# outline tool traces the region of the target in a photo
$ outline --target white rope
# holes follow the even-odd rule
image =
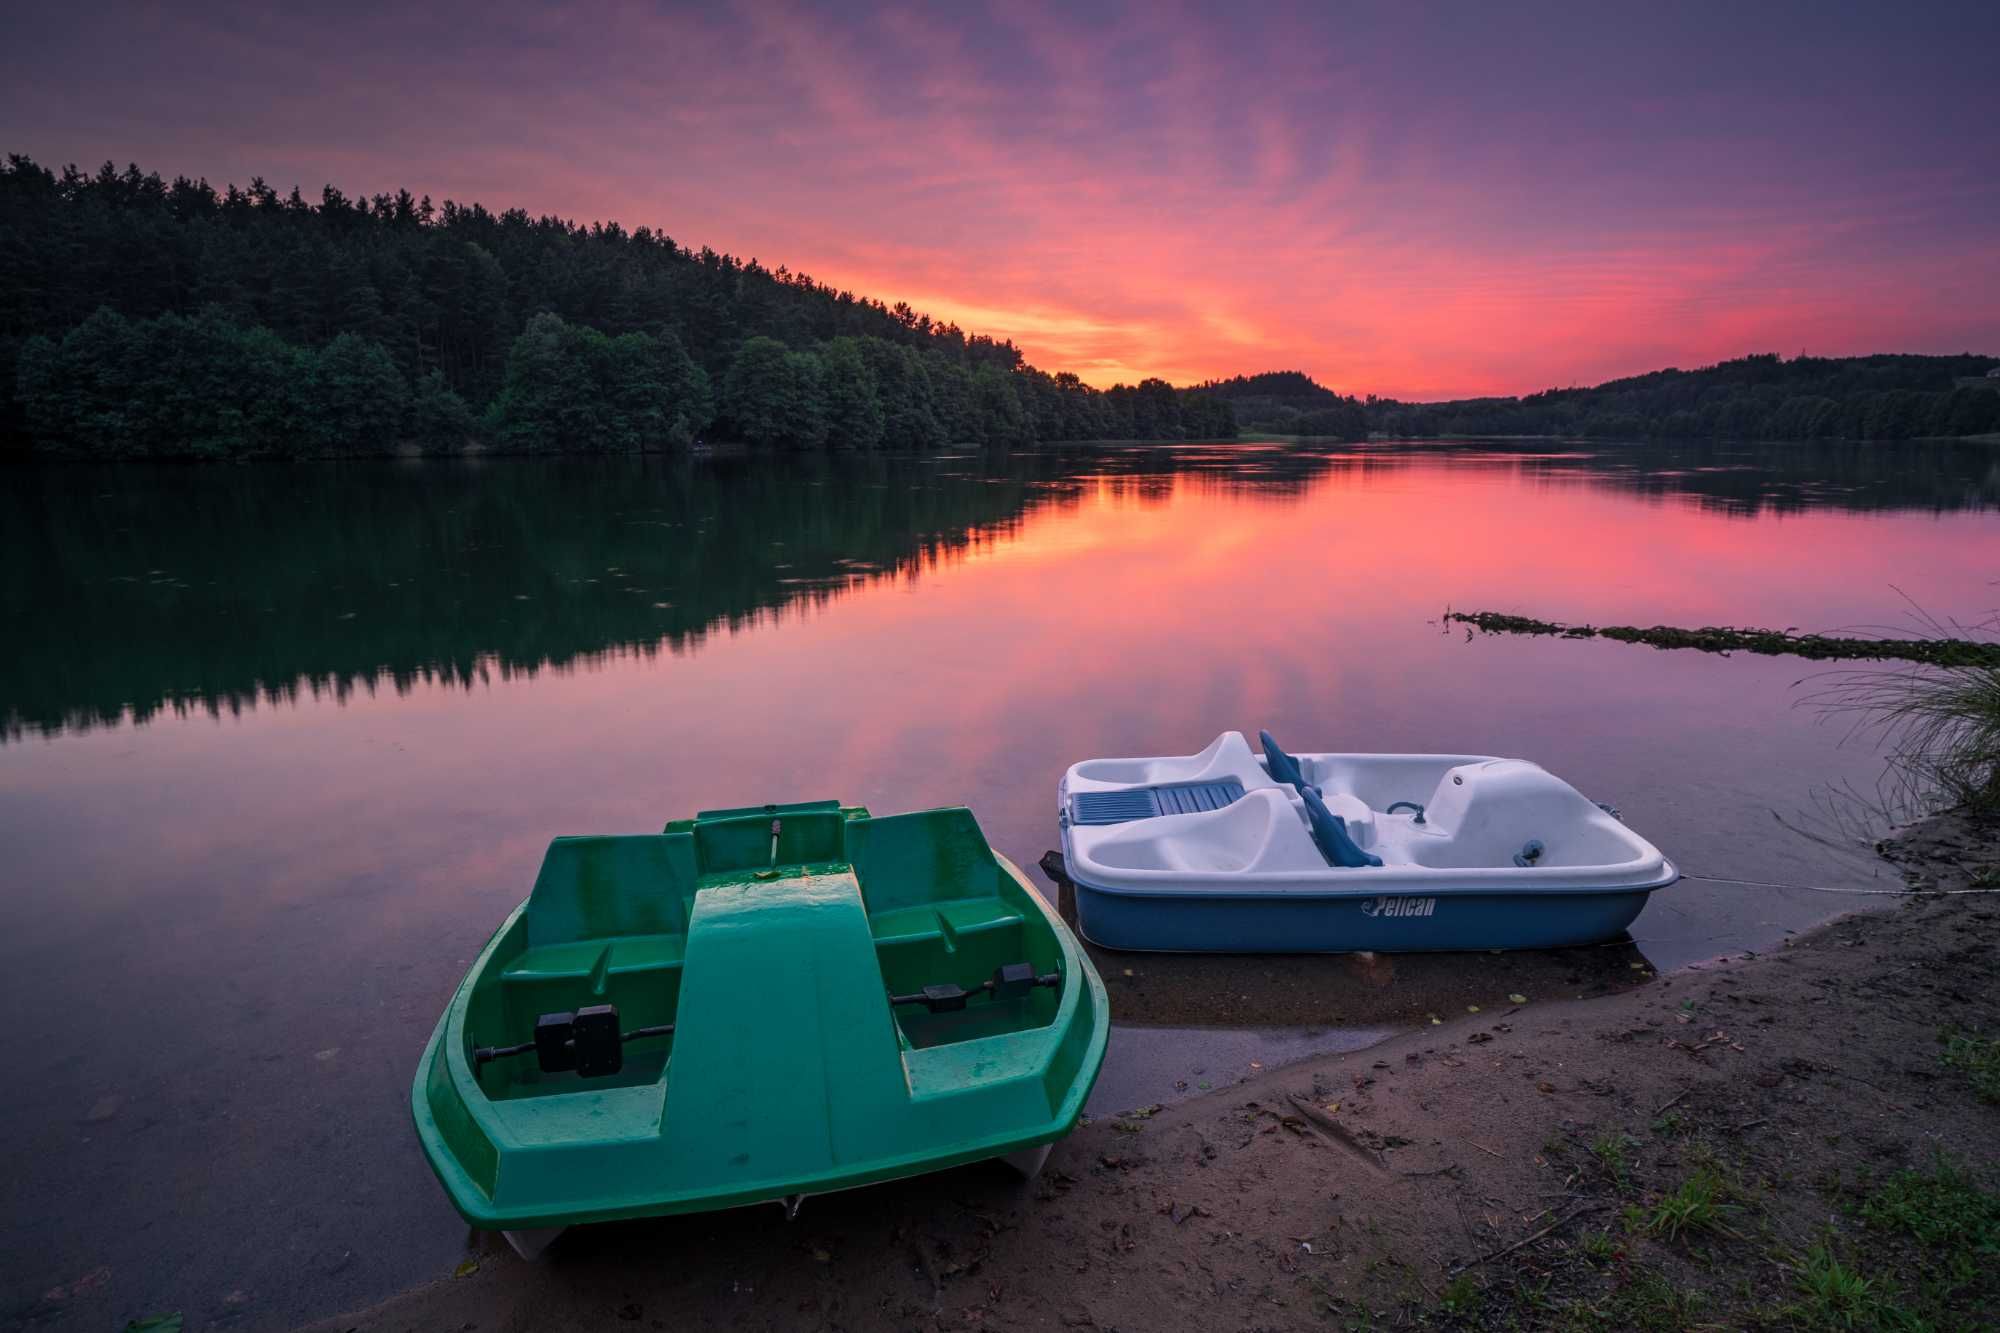
[[[1868,889],[1836,887],[1701,875],[1684,872],[1681,877],[1686,879],[1747,886],[1810,891],[1825,893],[1864,896],[1912,896],[1925,897],[1974,895],[2000,892],[2000,888],[1983,888],[1952,890],[1895,889]]]

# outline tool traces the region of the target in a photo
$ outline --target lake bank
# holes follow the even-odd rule
[[[2000,934],[2000,908],[1980,896],[1923,896],[1839,920],[1773,953],[1682,970],[1640,990],[1586,1001],[1542,999],[1457,1017],[1356,1053],[1290,1064],[1171,1108],[1096,1118],[1056,1148],[1041,1179],[1027,1187],[984,1165],[811,1202],[790,1225],[773,1208],[596,1228],[571,1236],[538,1267],[518,1262],[496,1238],[474,1237],[459,1271],[379,1306],[312,1325],[316,1333],[461,1327],[742,1326],[1137,1328],[1370,1323],[1611,1327],[1807,1318],[1814,1250],[1872,1283],[1856,1299],[1963,1320],[1999,1293],[1990,1266],[1951,1280],[1952,1236],[1927,1244],[1899,1235],[1895,1203],[1931,1189],[1961,1200],[1976,1197],[1927,1170],[1938,1152],[1967,1165],[1986,1191],[2000,1186],[1991,1146],[2000,1108],[1979,1099],[1963,1070],[1940,1062],[1939,1029],[2000,1030],[2000,990],[1985,962]],[[1899,868],[1939,890],[1986,886],[2000,873],[1993,831],[1947,816],[1909,829],[1887,847]]]

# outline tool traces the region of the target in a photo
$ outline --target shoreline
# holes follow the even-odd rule
[[[408,464],[425,462],[645,458],[691,460],[756,458],[771,461],[838,455],[943,457],[971,452],[1054,452],[1142,446],[1161,449],[1255,443],[1326,446],[1397,445],[1425,447],[1466,443],[1556,444],[1593,447],[1721,445],[1864,445],[1890,447],[1904,445],[2000,445],[2000,432],[1958,436],[1919,436],[1896,438],[1759,439],[1734,436],[1651,437],[1639,436],[1518,435],[1465,433],[1429,436],[1371,433],[1365,439],[1244,429],[1232,435],[1161,439],[1116,437],[1037,441],[1025,444],[955,442],[934,447],[853,449],[827,445],[777,451],[745,441],[712,441],[689,446],[652,446],[622,450],[509,448],[482,441],[453,448],[430,448],[402,440],[387,449],[314,451],[296,454],[254,453],[224,457],[167,456],[93,457],[64,454],[10,444],[0,445],[0,468],[140,466],[194,467],[366,463]]]
[[[1305,1059],[1170,1106],[1096,1118],[1056,1145],[1042,1177],[1024,1187],[991,1163],[810,1201],[792,1224],[763,1208],[584,1229],[535,1266],[517,1261],[500,1238],[475,1236],[460,1271],[364,1310],[309,1324],[314,1333],[465,1327],[674,1327],[691,1322],[779,1326],[1070,1328],[1359,1325],[1630,1327],[1657,1318],[1739,1325],[1792,1320],[1813,1245],[1868,1279],[1867,1300],[1927,1301],[1926,1316],[1964,1319],[2000,1294],[2000,1272],[1987,1263],[1953,1286],[1930,1282],[1926,1247],[1874,1232],[1854,1214],[1888,1175],[1942,1158],[1961,1163],[1984,1190],[2000,1190],[1999,1110],[1940,1058],[1940,1029],[2000,1033],[2000,992],[1989,961],[2000,934],[2000,900],[1924,894],[1884,911],[1849,912],[1769,953],[1691,967],[1631,991],[1464,1014],[1351,1053]],[[1905,829],[1886,849],[1906,878],[1937,890],[1986,886],[2000,875],[1995,830],[1946,814]],[[1674,1235],[1648,1221],[1690,1192],[1709,1189],[1716,1211]]]

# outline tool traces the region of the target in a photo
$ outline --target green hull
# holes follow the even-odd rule
[[[952,808],[881,818],[828,802],[704,813],[655,835],[556,839],[530,895],[485,945],[430,1038],[412,1088],[415,1125],[426,1156],[460,1213],[476,1227],[518,1230],[714,1209],[866,1185],[1049,1144],[1072,1129],[1103,1059],[1109,1023],[1105,989],[1070,932],[1013,865],[990,849],[969,811]],[[628,1038],[617,1073],[544,1072],[534,1054],[479,1062],[475,1048],[527,1041],[540,1015],[610,1003],[625,1029],[673,1024],[671,1034]],[[1044,982],[1024,995],[976,994],[954,1013],[889,1000],[942,983],[973,991],[999,967],[1028,962]]]

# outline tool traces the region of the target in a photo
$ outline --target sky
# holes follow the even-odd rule
[[[1101,385],[1155,375],[1179,382],[1298,368],[1340,391],[1422,399],[1528,392],[1751,353],[2000,352],[2000,4],[1576,3],[1228,5],[775,3],[252,6],[13,1],[0,12],[0,148],[53,165],[132,161],[163,174],[367,194],[392,189],[664,232],[1016,341],[1032,363]]]

